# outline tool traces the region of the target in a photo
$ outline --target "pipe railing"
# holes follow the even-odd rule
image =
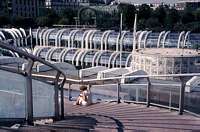
[[[200,76],[200,73],[191,73],[187,74],[174,74],[156,75],[140,75],[117,77],[112,77],[100,79],[92,79],[80,80],[67,78],[66,81],[69,85],[68,94],[69,100],[71,100],[71,85],[73,84],[77,84],[94,85],[98,85],[113,84],[113,83],[117,84],[117,101],[119,104],[121,100],[120,96],[121,82],[120,84],[121,79],[142,78],[146,78],[147,80],[147,84],[134,84],[137,85],[145,85],[147,86],[146,91],[146,102],[144,102],[147,106],[148,107],[152,105],[157,105],[155,106],[163,107],[175,110],[178,110],[180,115],[182,115],[184,111],[184,105],[185,89],[185,85],[186,83],[183,78],[185,77]],[[153,103],[151,100],[151,90],[152,84],[156,84],[151,82],[150,78],[154,78],[156,77],[168,77],[179,78],[180,80],[180,85],[174,84],[171,85],[174,86],[180,86],[179,95],[179,109],[172,107],[170,102],[169,106],[165,106],[160,104]],[[39,75],[34,74],[33,76],[38,77],[42,77],[49,78],[53,79],[54,77],[53,76]],[[170,99],[169,99],[170,101],[172,100]],[[165,85],[167,84],[162,84]],[[60,79],[62,79],[61,77]],[[132,85],[134,85],[133,83]]]
[[[32,81],[33,77],[32,70],[34,62],[38,62],[43,63],[43,64],[48,66],[57,71],[56,75],[54,79],[54,87],[55,93],[54,97],[55,105],[55,120],[64,119],[64,96],[63,87],[65,83],[66,79],[65,73],[57,67],[52,64],[30,54],[26,52],[21,50],[14,46],[12,46],[2,41],[0,41],[0,47],[4,49],[10,50],[10,51],[18,53],[21,57],[25,57],[28,61],[28,63],[25,69],[22,74],[25,76],[26,76],[27,87],[25,88],[27,89],[25,94],[27,102],[26,100],[26,104],[27,107],[26,112],[26,120],[28,124],[33,124],[33,100],[32,85]],[[59,109],[59,89],[60,91],[61,97],[61,101],[60,105],[61,109]],[[8,68],[2,67],[0,65],[0,69],[5,70],[12,71],[14,70],[9,70]],[[62,74],[62,78],[60,82],[60,80]],[[18,73],[20,72],[15,72]]]

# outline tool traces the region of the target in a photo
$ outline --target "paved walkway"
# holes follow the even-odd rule
[[[35,132],[91,132],[89,131],[96,132],[138,132],[144,132],[148,131],[155,132],[180,132],[187,131],[185,132],[196,131],[194,132],[200,131],[200,118],[195,117],[187,114],[181,116],[176,112],[171,112],[168,110],[155,107],[151,107],[147,108],[145,105],[141,105],[122,103],[118,104],[114,102],[111,103],[107,102],[98,103],[88,106],[81,106],[73,105],[72,102],[66,102],[65,107],[65,120],[55,122],[51,124],[45,124],[32,127],[21,127],[17,131],[24,132],[28,131]],[[4,129],[5,132],[8,131]]]
[[[112,130],[115,131],[139,131],[137,130],[146,131],[181,131],[188,131],[195,130],[200,131],[200,118],[185,114],[181,116],[176,112],[171,112],[168,110],[155,107],[152,107],[148,108],[144,105],[140,105],[123,103],[119,104],[115,103],[99,103],[89,106],[86,107],[82,106],[73,106],[68,104],[66,108],[66,114],[68,115],[72,115],[76,117],[80,116],[83,117],[87,118],[91,118],[96,121],[95,122],[94,130],[103,131],[108,131],[108,132]]]

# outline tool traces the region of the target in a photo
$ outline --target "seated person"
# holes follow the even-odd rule
[[[84,105],[82,106],[90,105],[92,102],[91,97],[91,93],[88,91],[86,86],[81,86],[80,89],[81,93],[80,91],[80,94],[77,99],[75,104],[78,105]]]

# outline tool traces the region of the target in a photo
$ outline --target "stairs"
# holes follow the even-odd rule
[[[175,112],[155,107],[151,107],[147,108],[146,106],[142,105],[130,104],[122,103],[118,104],[114,102],[110,103],[109,102],[105,102],[94,104],[90,106],[76,106],[72,105],[72,102],[65,102],[65,107],[66,113],[65,119],[61,121],[57,121],[51,124],[38,124],[35,126],[23,126],[18,129],[18,131],[23,132],[29,131],[34,132],[93,132],[127,132],[142,131],[140,132],[147,131],[161,131],[159,132],[167,131],[165,132],[171,131],[175,132],[194,131],[200,131],[200,118],[185,114],[183,115],[179,115]]]

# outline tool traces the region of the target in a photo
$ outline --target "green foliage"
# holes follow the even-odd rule
[[[140,20],[141,19],[148,19],[150,16],[151,18],[152,10],[153,9],[149,8],[151,7],[145,4],[142,4],[139,8],[138,15]]]
[[[36,20],[37,26],[42,26],[40,27],[48,26],[52,26],[51,22],[50,24],[49,22],[49,18],[44,16],[40,17],[39,16]]]
[[[3,15],[1,15],[0,18],[0,27],[2,27],[8,24],[10,24],[10,21],[9,16]]]
[[[181,19],[183,24],[185,24],[195,21],[195,17],[193,13],[190,9],[186,9],[180,14],[182,14],[182,18]]]
[[[24,28],[33,27],[35,26],[35,22],[34,22],[33,18],[22,17],[20,16],[15,16],[17,17],[12,17],[11,20],[11,24],[16,27],[20,27]]]
[[[145,30],[160,31],[164,30],[179,31],[185,31],[189,30],[193,32],[200,32],[200,9],[195,10],[191,10],[189,7],[182,11],[177,11],[176,9],[163,5],[154,10],[148,5],[144,4],[136,8],[134,5],[123,4],[119,4],[117,8],[119,11],[108,12],[110,11],[98,11],[94,9],[85,9],[82,13],[81,11],[80,20],[81,24],[88,24],[92,25],[95,24],[95,17],[96,21],[97,28],[110,29],[119,29],[120,21],[120,13],[124,14],[123,15],[123,30],[131,30],[133,29],[135,13],[138,13],[137,30]],[[42,27],[46,26],[50,27],[55,24],[68,25],[75,25],[75,20],[78,16],[78,9],[71,8],[67,8],[60,13],[60,14],[51,9],[42,9],[40,12],[40,16],[36,18],[27,18],[19,16],[11,16],[1,13],[0,18],[0,27],[9,26],[22,27],[26,28],[31,27],[43,26]],[[1,3],[0,7],[4,7]]]
[[[118,7],[119,13],[122,13],[123,15],[123,24],[129,29],[133,28],[135,14],[136,10],[134,5],[123,4],[119,4]],[[118,18],[120,16],[119,14]]]
[[[68,25],[69,23],[69,19],[67,18],[61,18],[58,23],[60,25]]]

